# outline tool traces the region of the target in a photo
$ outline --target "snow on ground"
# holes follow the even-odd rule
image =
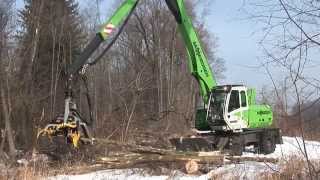
[[[145,180],[149,179],[154,180],[164,180],[168,179],[187,180],[204,180],[208,179],[213,176],[218,177],[222,179],[231,179],[235,177],[239,179],[253,180],[259,178],[259,173],[272,172],[275,170],[279,171],[279,168],[277,164],[250,161],[246,161],[238,164],[232,164],[224,165],[215,169],[208,174],[200,176],[194,176],[186,175],[181,172],[177,171],[172,171],[171,175],[157,176],[152,176],[145,173],[141,170],[137,169],[119,170],[109,170],[99,171],[81,175],[72,175],[74,176],[61,175],[49,178],[51,180],[118,180],[122,179],[135,180]],[[284,159],[290,158],[290,156],[300,156],[302,159],[304,156],[302,151],[303,149],[303,144],[301,138],[288,137],[283,137],[283,144],[277,146],[275,152],[271,154],[267,155],[256,154],[249,152],[245,152],[243,156],[246,157],[262,157]],[[305,143],[309,158],[315,160],[320,160],[320,142],[314,141],[306,141]]]
[[[177,171],[173,171],[172,174],[168,175],[158,176],[152,176],[144,173],[143,170],[139,169],[127,169],[125,170],[107,170],[99,171],[81,175],[74,175],[70,176],[66,175],[61,175],[54,177],[49,178],[49,180],[123,180],[166,180],[170,179],[189,180],[205,180],[209,179],[207,175],[198,176],[194,176],[186,175],[181,172]]]
[[[220,177],[217,179],[233,179],[250,180],[254,180],[259,179],[259,175],[262,173],[274,172],[275,170],[277,171],[279,170],[277,165],[276,164],[260,162],[246,161],[238,164],[233,164],[225,165],[216,169],[215,169],[208,174],[208,176],[213,177]]]
[[[290,137],[283,137],[283,144],[277,145],[275,152],[267,155],[256,154],[252,153],[245,152],[243,156],[252,157],[264,157],[284,159],[291,158],[289,157],[294,155],[297,156],[304,158],[304,151],[303,142],[301,138],[297,137],[298,138]],[[305,143],[309,158],[312,159],[316,160],[320,160],[320,142],[314,141],[305,141]]]

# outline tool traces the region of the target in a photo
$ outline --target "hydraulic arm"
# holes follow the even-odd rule
[[[179,29],[185,44],[189,58],[189,67],[191,74],[195,77],[198,82],[200,86],[200,90],[204,103],[207,104],[209,99],[210,93],[217,85],[213,74],[203,49],[196,32],[192,24],[192,22],[187,13],[185,7],[184,0],[165,0],[168,6],[175,18],[177,23],[178,23]]]
[[[75,61],[69,66],[67,73],[68,78],[66,87],[65,108],[63,116],[58,116],[49,124],[43,129],[38,132],[38,142],[39,146],[44,146],[44,149],[48,149],[47,144],[48,138],[51,141],[56,138],[61,138],[66,139],[63,141],[73,144],[74,147],[78,147],[80,141],[86,139],[92,140],[87,124],[89,124],[80,114],[77,109],[76,103],[73,100],[73,91],[72,82],[74,77],[78,74],[80,70],[84,73],[87,66],[94,64],[107,52],[116,40],[120,34],[134,10],[139,1],[140,0],[126,0],[117,10],[109,20],[104,24],[102,28],[85,48]],[[102,53],[96,57],[93,61],[88,61],[91,57],[94,52],[98,49],[101,44],[109,39],[113,34],[114,36],[109,43]],[[90,111],[90,119],[92,124],[92,115]],[[88,97],[89,108],[90,110],[90,103]],[[50,152],[53,148],[47,150]],[[117,32],[115,36],[113,32]]]
[[[189,67],[192,74],[195,77],[199,84],[201,94],[204,104],[202,108],[197,109],[195,123],[195,127],[201,135],[197,137],[187,138],[174,138],[169,140],[174,144],[177,150],[193,150],[197,151],[202,150],[221,150],[225,148],[231,150],[232,154],[241,155],[243,150],[246,145],[254,145],[258,150],[257,152],[268,154],[275,150],[275,145],[282,142],[279,129],[270,127],[273,120],[272,109],[267,105],[257,105],[255,101],[255,90],[242,85],[229,85],[217,86],[217,84],[207,58],[201,44],[191,20],[186,11],[184,0],[166,0],[167,5],[174,16],[178,24],[180,32],[185,44],[189,58]]]
[[[70,67],[68,73],[71,76],[78,72],[82,68],[86,66],[86,64],[93,64],[97,62],[101,56],[98,56],[98,58],[91,62],[88,62],[88,60],[98,47],[112,35],[112,33],[118,29],[118,33],[116,35],[104,51],[105,52],[110,48],[117,38],[121,32],[126,23],[130,17],[139,1],[140,0],[126,0],[117,10],[114,14],[103,26],[103,27],[96,35],[91,41],[88,45]],[[119,26],[122,24],[121,28]]]
[[[76,105],[73,101],[72,92],[72,81],[74,77],[79,71],[84,72],[88,66],[96,63],[109,49],[117,39],[133,12],[139,1],[140,0],[125,0],[122,4],[115,12],[111,18],[104,24],[102,28],[91,41],[69,68],[67,73],[68,77],[68,81],[66,90],[65,109],[63,117],[57,118],[57,120],[50,124],[39,133],[39,135],[50,136],[55,136],[59,134],[67,135],[76,148],[77,146],[81,135],[79,130],[81,126],[84,131],[84,137],[89,137],[89,133],[86,126],[88,122],[84,120],[76,109]],[[204,103],[208,104],[212,90],[216,87],[216,82],[207,59],[196,32],[188,15],[184,4],[184,0],[165,0],[168,6],[175,18],[184,41],[189,59],[189,69],[200,85],[200,90]],[[112,39],[102,53],[89,62],[89,59],[95,51],[101,44],[110,39]],[[116,31],[118,32],[116,34],[112,33]],[[109,37],[114,36],[113,39]]]
[[[199,147],[203,144],[207,144],[208,149],[217,148],[230,147],[236,150],[242,150],[245,145],[249,144],[259,146],[265,153],[274,152],[275,142],[280,142],[279,134],[279,129],[268,129],[272,123],[273,119],[272,111],[270,107],[266,105],[255,105],[255,90],[246,87],[242,85],[230,85],[218,86],[211,68],[196,31],[190,18],[187,13],[184,0],[165,0],[178,25],[181,36],[185,44],[188,56],[188,63],[190,71],[199,84],[201,95],[204,103],[203,107],[197,110],[196,119],[196,129],[202,132],[209,131],[208,138],[191,138],[183,140],[180,138],[172,140],[178,149],[188,149],[192,146]],[[73,144],[74,147],[78,147],[79,139],[91,138],[87,129],[87,123],[76,109],[76,105],[72,100],[72,79],[79,71],[84,72],[87,66],[94,64],[109,50],[120,34],[133,12],[139,1],[140,0],[125,0],[110,19],[103,25],[103,27],[69,68],[67,73],[68,77],[67,90],[65,101],[65,111],[63,117],[59,117],[52,123],[46,126],[38,135],[38,137],[62,137]],[[101,44],[110,39],[111,40],[104,49],[102,53],[92,60],[88,60]],[[264,148],[264,142],[268,142],[269,146]],[[265,139],[261,138],[263,136],[267,137]]]

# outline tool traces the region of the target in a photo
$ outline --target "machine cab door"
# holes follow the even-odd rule
[[[241,128],[246,128],[247,126],[245,119],[245,111],[248,109],[247,104],[247,98],[245,98],[245,102],[246,101],[244,104],[244,95],[246,95],[242,93],[246,91],[240,87],[233,87],[228,96],[227,101],[226,112],[226,116],[225,118],[230,129],[231,130],[235,132],[240,131],[243,129]],[[241,96],[243,100],[241,102]]]

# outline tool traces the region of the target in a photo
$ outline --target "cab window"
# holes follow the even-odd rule
[[[229,103],[228,112],[231,112],[232,111],[240,108],[240,104],[239,91],[235,90],[232,90],[231,93]]]
[[[241,97],[241,107],[246,107],[247,105],[246,99],[246,95],[245,91],[241,91],[240,93]]]

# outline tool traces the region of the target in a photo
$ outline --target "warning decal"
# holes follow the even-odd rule
[[[110,35],[113,31],[115,27],[113,24],[107,24],[105,28],[104,29],[104,33],[107,33],[105,34]]]

